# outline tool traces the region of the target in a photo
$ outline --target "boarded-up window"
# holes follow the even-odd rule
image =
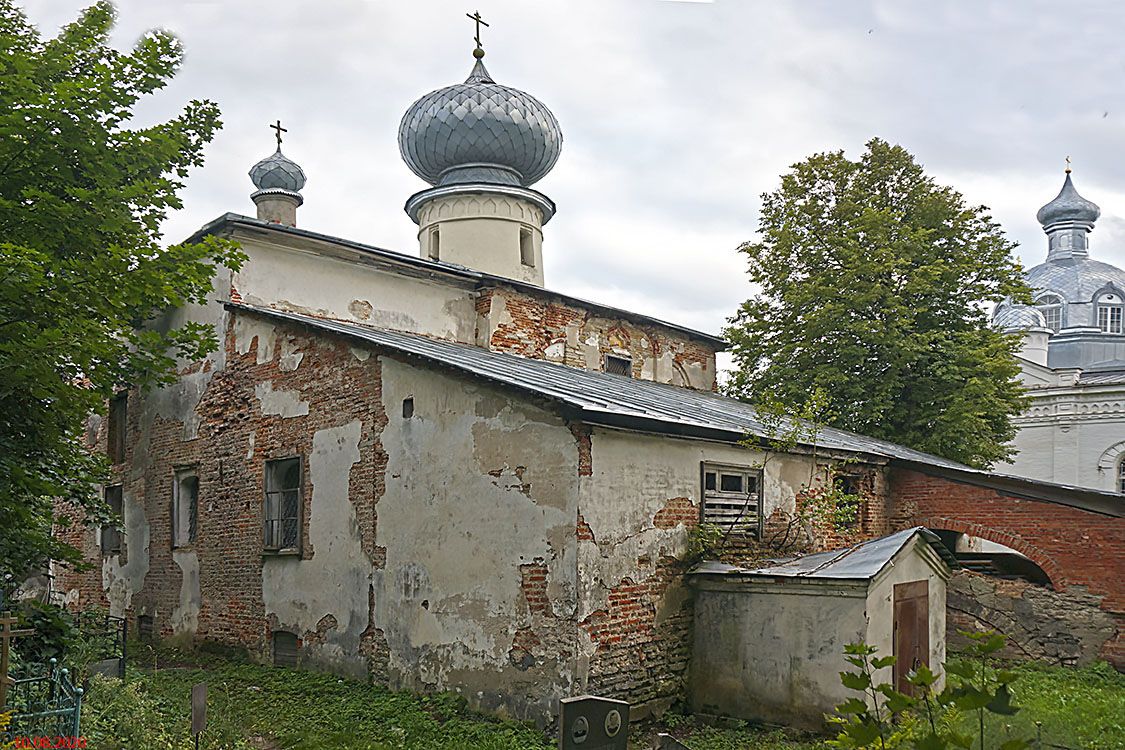
[[[298,552],[300,547],[301,477],[301,458],[288,458],[266,462],[265,468],[266,482],[264,523],[264,546],[266,550],[278,552]]]
[[[298,640],[295,634],[284,631],[275,631],[272,636],[273,644],[273,661],[275,666],[286,667],[296,667],[298,663]]]
[[[631,377],[633,372],[631,358],[613,355],[606,355],[604,368],[607,373]]]
[[[127,422],[127,393],[120,393],[109,402],[109,409],[107,435],[107,451],[110,461],[115,464],[125,461]]]
[[[743,467],[724,466],[704,463],[702,467],[703,523],[714,525],[727,532],[758,536],[761,528],[761,513],[760,494],[761,476],[760,471]]]
[[[113,485],[105,487],[104,494],[105,501],[114,517],[111,522],[101,527],[101,551],[103,555],[120,554],[122,547],[122,539],[123,535],[120,529],[120,525],[123,514],[123,490],[121,485]]]
[[[198,512],[199,478],[195,469],[182,469],[175,472],[173,488],[172,529],[173,547],[180,547],[195,543],[197,534]]]

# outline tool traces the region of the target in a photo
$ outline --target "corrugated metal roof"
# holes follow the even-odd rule
[[[763,422],[752,406],[719,394],[585,370],[404,332],[375,328],[239,303],[226,303],[230,307],[282,319],[367,342],[480,377],[558,403],[571,417],[587,422],[666,434],[687,435],[734,442],[750,437],[772,439],[777,433]],[[833,428],[825,427],[804,437],[799,444],[898,461],[904,467],[992,489],[1010,495],[1035,499],[1117,517],[1125,516],[1125,497],[1112,492],[1053,483],[978,469],[897,444]]]
[[[1079,385],[1102,385],[1125,384],[1125,367],[1118,369],[1090,370],[1082,372],[1079,377]]]
[[[692,572],[702,574],[736,575],[746,577],[810,578],[836,580],[868,580],[878,575],[896,554],[901,550],[917,535],[927,542],[950,568],[957,569],[959,565],[953,555],[934,533],[923,527],[914,527],[880,538],[860,543],[849,548],[805,555],[759,568],[749,569],[711,564],[698,567]]]
[[[580,412],[582,420],[624,426],[637,426],[655,431],[707,435],[735,441],[751,436],[769,439],[777,435],[748,404],[714,393],[581,369],[397,331],[369,327],[272,309],[233,303],[229,306],[279,318],[363,340],[454,368],[561,403]],[[868,454],[879,457],[895,458],[949,468],[970,469],[962,464],[892,443],[824,426],[814,433],[804,436],[800,443],[825,449]]]

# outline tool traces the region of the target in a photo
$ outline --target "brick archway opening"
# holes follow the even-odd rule
[[[949,550],[966,569],[1000,578],[1023,580],[1035,584],[1061,590],[1064,586],[1056,585],[1059,580],[1057,566],[1046,552],[1010,533],[973,523],[947,518],[924,518],[918,522],[937,534]],[[966,537],[987,540],[1005,549],[1007,551],[974,552],[959,550],[957,542]]]

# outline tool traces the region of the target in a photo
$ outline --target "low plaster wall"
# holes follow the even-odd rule
[[[794,583],[729,585],[700,582],[695,605],[695,631],[691,679],[691,704],[694,711],[821,730],[825,713],[854,694],[840,684],[838,673],[845,667],[842,655],[844,645],[866,639],[866,585],[847,586]]]

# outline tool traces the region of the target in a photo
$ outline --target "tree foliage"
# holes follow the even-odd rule
[[[107,515],[93,488],[105,473],[105,461],[84,446],[83,425],[118,388],[158,386],[174,377],[176,358],[199,359],[217,346],[210,327],[190,323],[177,328],[150,324],[172,307],[205,301],[217,263],[236,267],[241,257],[235,246],[216,240],[161,248],[159,228],[168,211],[182,207],[178,195],[190,168],[202,164],[202,149],[220,127],[218,108],[209,101],[192,101],[169,121],[146,126],[132,124],[136,103],[164,87],[182,62],[182,48],[175,37],[164,31],[147,32],[128,53],[107,46],[116,15],[108,2],[97,2],[54,38],[44,39],[11,0],[0,0],[0,377],[0,570],[19,574],[50,559],[77,560],[77,552],[51,536],[54,498],[73,504],[95,519]]]
[[[1005,445],[1015,434],[1011,419],[1025,405],[1021,387],[1016,382],[1018,341],[989,327],[988,305],[1009,296],[1029,301],[1029,289],[1011,252],[1015,246],[983,207],[969,207],[957,191],[937,184],[905,150],[875,138],[857,161],[839,152],[817,154],[794,166],[775,192],[764,195],[759,240],[742,245],[751,280],[761,291],[741,306],[727,330],[737,368],[729,387],[734,396],[754,401],[769,397],[796,404],[819,387],[827,393],[830,424],[978,466],[987,466],[1011,454]]]

